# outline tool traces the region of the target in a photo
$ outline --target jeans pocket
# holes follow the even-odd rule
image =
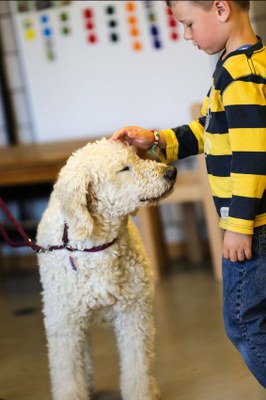
[[[257,229],[258,247],[260,255],[265,256],[266,256],[266,225],[262,226],[257,228]]]

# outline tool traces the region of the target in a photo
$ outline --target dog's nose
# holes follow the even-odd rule
[[[168,167],[167,168],[165,172],[164,177],[167,181],[173,182],[171,181],[175,181],[177,174],[177,169],[175,167],[171,166],[170,166]]]

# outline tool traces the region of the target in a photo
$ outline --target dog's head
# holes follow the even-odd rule
[[[176,168],[155,161],[142,159],[136,154],[136,150],[132,147],[119,141],[110,141],[104,139],[88,144],[73,154],[60,172],[54,191],[59,201],[67,222],[80,238],[82,240],[92,233],[96,214],[108,221],[112,221],[134,212],[138,207],[153,204],[171,191],[175,182],[176,174]]]

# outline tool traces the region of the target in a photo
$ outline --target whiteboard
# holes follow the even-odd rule
[[[61,3],[57,6],[37,11],[33,9],[18,13],[17,2],[13,2],[13,17],[21,60],[22,61],[34,131],[34,141],[41,142],[108,135],[124,125],[138,125],[149,128],[166,128],[189,122],[190,118],[190,106],[192,102],[203,100],[209,88],[211,80],[211,67],[210,58],[183,40],[181,26],[171,26],[171,19],[164,1],[73,1],[71,2],[38,2],[42,3]],[[131,35],[132,21],[138,32],[138,37]],[[140,43],[142,49],[136,50],[132,47],[137,39]],[[90,42],[87,37],[91,34],[95,35],[95,42]],[[172,40],[173,31],[178,33],[178,40]],[[117,35],[116,41],[110,41],[111,35]],[[61,34],[64,27],[68,29],[68,34]],[[66,20],[62,21],[62,13],[66,13]],[[51,29],[45,37],[44,29]],[[155,39],[160,42],[155,46]],[[113,13],[108,12],[112,7]]]

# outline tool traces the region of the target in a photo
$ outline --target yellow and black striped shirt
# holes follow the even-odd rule
[[[203,117],[186,125],[171,129],[163,130],[166,140],[166,153],[168,162],[200,153],[205,152],[208,175],[212,193],[217,211],[220,217],[220,225],[223,229],[246,234],[252,234],[254,228],[266,224],[266,49],[260,39],[258,43],[243,50],[236,50],[223,59],[219,59],[214,73],[212,86],[203,104],[202,111]]]

